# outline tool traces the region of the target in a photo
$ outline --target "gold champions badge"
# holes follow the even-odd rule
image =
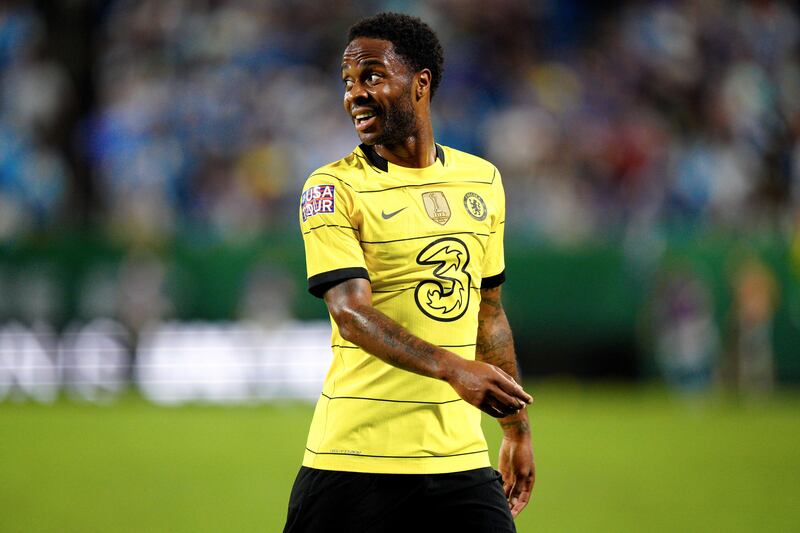
[[[441,225],[445,225],[449,220],[451,216],[450,208],[444,193],[440,191],[422,193],[423,202],[428,216],[434,221]]]

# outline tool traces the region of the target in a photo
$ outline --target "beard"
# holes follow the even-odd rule
[[[400,96],[395,105],[385,110],[383,130],[378,137],[374,140],[372,144],[383,145],[395,145],[403,142],[415,133],[417,129],[416,118],[412,104],[410,85]]]

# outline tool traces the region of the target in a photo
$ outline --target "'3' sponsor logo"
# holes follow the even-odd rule
[[[416,259],[417,264],[433,267],[432,273],[433,279],[424,280],[417,285],[414,294],[416,304],[423,313],[434,320],[448,322],[456,320],[462,317],[468,308],[470,296],[471,276],[466,270],[470,260],[469,251],[465,243],[455,237],[444,237],[434,241],[425,247],[418,255]]]

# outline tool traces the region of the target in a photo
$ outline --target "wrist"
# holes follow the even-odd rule
[[[503,438],[516,440],[523,439],[530,439],[530,427],[525,407],[516,414],[505,417],[499,420],[500,425],[503,432]]]
[[[464,361],[464,359],[454,353],[443,351],[438,359],[438,368],[435,377],[448,383],[452,383],[460,368],[460,363]]]

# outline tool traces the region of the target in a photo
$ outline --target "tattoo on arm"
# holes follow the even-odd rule
[[[499,422],[504,432],[519,435],[524,435],[530,433],[530,429],[529,422],[524,419],[503,419]]]
[[[371,290],[367,281],[358,279],[346,281],[328,290],[325,295],[325,300],[342,336],[387,363],[405,370],[432,377],[439,376],[442,366],[441,362],[446,351],[417,337],[371,305]]]
[[[508,321],[502,306],[500,286],[492,289],[485,289],[481,291],[481,305],[479,313],[479,323],[476,344],[476,359],[497,366],[519,381],[519,375],[517,366],[512,334]],[[527,436],[531,433],[526,410],[522,409],[519,413],[500,419],[500,424],[505,436],[514,438]]]
[[[481,300],[478,329],[476,343],[476,359],[497,366],[518,380],[518,375],[512,333],[500,299],[500,287],[491,289],[485,289],[481,291]]]
[[[417,373],[426,373],[419,370],[429,369],[433,371],[438,370],[438,361],[435,357],[436,347],[420,339],[382,313],[372,308],[360,310],[368,320],[365,322],[368,327],[361,331],[361,342],[355,341],[358,345],[394,366]],[[381,336],[383,344],[392,350],[381,350],[373,340]]]

